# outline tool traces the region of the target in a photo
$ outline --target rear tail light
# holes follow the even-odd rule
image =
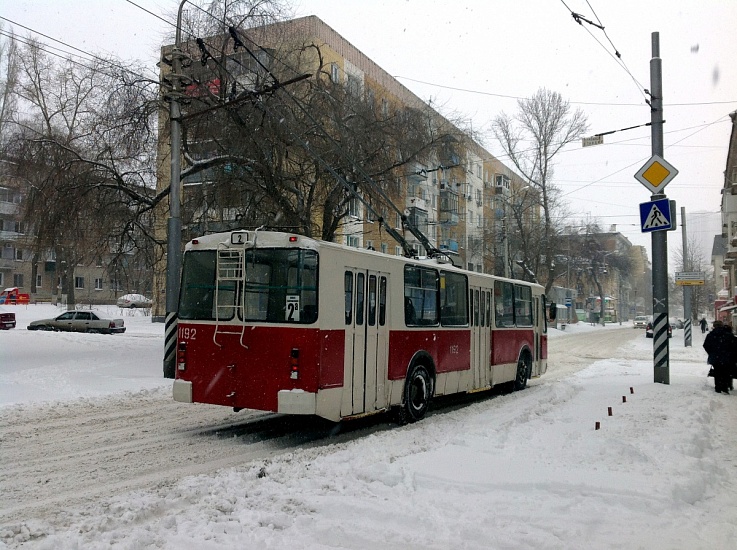
[[[178,344],[177,353],[177,367],[179,371],[184,371],[186,367],[186,342],[181,340]]]
[[[290,367],[291,371],[290,375],[291,379],[299,379],[299,348],[292,348],[290,356]]]
[[[111,329],[115,328],[115,324],[114,321],[110,321],[109,326],[110,330]]]

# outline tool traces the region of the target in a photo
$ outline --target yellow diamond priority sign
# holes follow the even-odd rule
[[[658,155],[653,155],[641,168],[635,175],[636,179],[655,194],[661,193],[666,185],[678,174],[678,170]]]

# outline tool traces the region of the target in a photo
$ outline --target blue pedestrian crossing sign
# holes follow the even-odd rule
[[[675,229],[675,221],[671,207],[671,201],[667,198],[640,204],[641,232],[648,232]]]

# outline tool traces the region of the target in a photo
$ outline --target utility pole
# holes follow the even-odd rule
[[[182,253],[181,248],[181,219],[180,215],[181,203],[181,110],[180,103],[182,74],[181,73],[183,55],[180,49],[181,39],[181,20],[183,7],[188,0],[182,0],[179,6],[174,47],[172,51],[172,70],[171,79],[174,86],[169,95],[170,109],[170,172],[169,217],[167,221],[167,247],[165,345],[163,367],[164,378],[175,378],[175,373],[178,329],[177,316]]]
[[[683,290],[684,316],[684,347],[692,347],[692,302],[692,291],[690,285],[684,285]],[[685,207],[681,207],[681,220],[682,236],[683,272],[691,271],[691,266],[688,257],[687,232],[686,229],[686,214]]]
[[[653,264],[652,277],[653,299],[653,340],[654,382],[659,383],[669,384],[668,293],[668,285],[667,272],[668,268],[667,249],[667,231],[652,231],[652,246]],[[652,57],[650,63],[651,127],[651,134],[652,154],[663,158],[663,105],[662,82],[662,65],[659,48],[659,32],[653,32],[651,36]],[[651,196],[652,201],[667,199],[662,189]]]

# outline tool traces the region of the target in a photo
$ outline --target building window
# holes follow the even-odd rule
[[[15,249],[15,259],[19,261],[22,261],[23,259],[23,253],[22,249]]]
[[[339,68],[337,64],[338,63],[332,63],[331,66],[331,79],[334,83],[338,83],[339,81]]]
[[[386,243],[382,243],[381,246],[381,252],[385,254],[389,253],[388,252],[388,246]]]
[[[348,75],[347,82],[347,90],[349,94],[356,98],[360,97],[361,89],[361,82],[359,78],[354,75]]]
[[[38,274],[36,276],[36,288],[38,289],[42,288],[42,275]]]
[[[24,278],[23,274],[14,273],[13,278],[13,286],[15,287],[22,288],[24,285]]]
[[[360,245],[359,238],[355,236],[348,236],[347,239],[347,245],[351,247],[358,248]]]
[[[399,246],[395,246],[395,255],[400,256],[404,255],[403,254],[403,251],[401,247]]]
[[[75,289],[84,289],[84,277],[75,276]]]
[[[349,215],[356,218],[360,217],[360,208],[359,201],[356,197],[352,197],[349,201],[349,205],[348,212]]]
[[[103,290],[103,282],[102,278],[95,278],[95,290]]]

